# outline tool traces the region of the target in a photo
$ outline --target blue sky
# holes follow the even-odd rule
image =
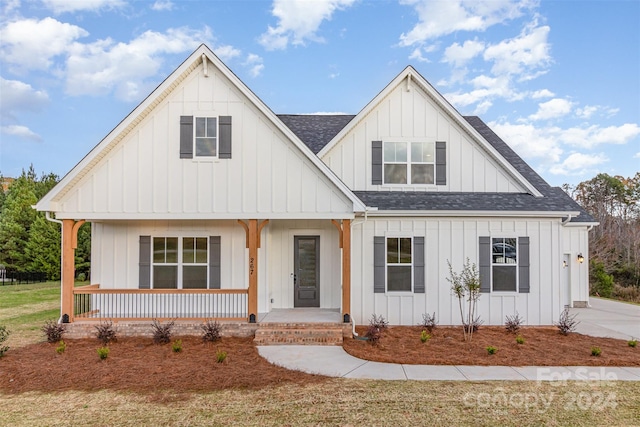
[[[249,1],[3,0],[0,4],[0,174],[14,177],[32,163],[37,172],[54,172],[62,177],[203,41],[276,113],[356,113],[410,63],[464,115],[479,115],[552,185],[577,184],[601,172],[628,177],[640,171],[640,1],[563,1],[449,0],[435,1],[295,0]]]

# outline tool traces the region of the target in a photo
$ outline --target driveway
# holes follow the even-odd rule
[[[589,302],[592,307],[584,308],[571,308],[569,313],[577,315],[576,320],[580,322],[577,326],[576,332],[587,335],[602,337],[608,337],[628,340],[633,338],[640,339],[640,305],[631,304],[603,299],[591,297]]]

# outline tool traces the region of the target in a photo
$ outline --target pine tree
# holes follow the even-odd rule
[[[25,248],[26,256],[29,261],[28,267],[32,271],[44,272],[49,280],[60,280],[60,225],[46,220],[43,213],[39,213],[36,218],[31,227],[29,235],[29,239]]]

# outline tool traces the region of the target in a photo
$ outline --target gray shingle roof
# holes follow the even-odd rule
[[[554,211],[558,212],[579,211],[581,215],[571,219],[571,222],[597,222],[584,209],[560,188],[551,186],[538,174],[477,116],[465,116],[464,119],[491,145],[526,179],[544,196],[538,197],[525,193],[495,193],[443,192],[353,191],[367,206],[376,207],[380,210],[469,211]],[[316,154],[356,116],[350,115],[277,115],[281,120]]]
[[[287,127],[291,130],[316,154],[341,130],[353,119],[354,115],[277,115]]]

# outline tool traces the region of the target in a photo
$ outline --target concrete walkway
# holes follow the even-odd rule
[[[640,381],[640,367],[551,367],[461,366],[425,365],[409,365],[373,362],[356,358],[345,352],[341,346],[301,346],[279,345],[277,346],[259,346],[258,350],[261,356],[274,364],[290,369],[334,377],[365,379],[398,380],[443,380],[452,381],[519,380],[550,381],[576,380],[581,381],[611,381],[615,380],[628,381]],[[576,332],[588,335],[623,339],[640,338],[640,306],[595,298],[591,298],[590,307],[581,309],[571,309],[571,314],[576,314],[579,322]]]
[[[478,366],[413,365],[372,362],[356,358],[345,352],[341,346],[275,345],[277,346],[258,346],[259,354],[271,363],[290,369],[327,376],[358,379],[399,380],[442,380],[453,381],[520,380],[556,381],[568,380],[589,381],[609,380],[640,381],[640,367],[534,367]]]

